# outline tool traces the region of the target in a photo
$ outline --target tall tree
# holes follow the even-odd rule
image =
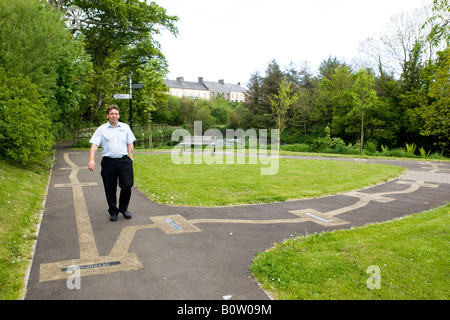
[[[272,116],[276,124],[278,131],[278,149],[280,146],[280,137],[283,131],[286,127],[288,118],[288,112],[291,107],[297,103],[298,99],[298,95],[292,91],[291,85],[286,78],[283,78],[279,85],[279,89],[277,94],[274,94],[270,100],[271,104]]]
[[[435,101],[430,104],[423,106],[423,116],[425,123],[421,132],[425,136],[436,136],[436,143],[441,149],[446,156],[450,155],[450,73],[450,48],[448,48],[439,54],[439,58],[436,64],[437,66],[432,82],[430,86],[429,95]]]
[[[263,124],[265,120],[265,114],[267,111],[263,109],[262,103],[264,98],[262,90],[262,78],[258,72],[254,72],[251,76],[247,84],[247,89],[245,93],[245,101],[243,105],[244,107],[242,118],[243,125],[247,128],[263,128]]]
[[[321,115],[323,128],[325,127],[331,122],[331,133],[344,139],[349,139],[348,132],[348,115],[352,108],[353,100],[351,93],[354,81],[354,77],[350,70],[346,66],[342,66],[333,71],[331,75],[322,78],[320,82],[319,95],[319,101],[318,110]]]
[[[265,77],[262,78],[262,84],[261,88],[262,94],[262,100],[260,104],[261,111],[261,115],[263,115],[261,126],[256,128],[268,128],[273,127],[274,123],[270,113],[272,113],[271,106],[271,100],[274,95],[278,94],[279,89],[279,85],[285,76],[276,60],[274,58],[269,64],[266,70]]]
[[[330,77],[334,74],[336,70],[342,67],[347,67],[345,68],[349,69],[347,65],[335,57],[333,58],[330,56],[327,60],[323,60],[320,65],[319,68],[319,79],[321,80],[325,78],[330,79]]]
[[[178,31],[175,23],[179,18],[168,15],[165,9],[153,2],[134,0],[73,0],[58,3],[66,8],[73,5],[78,7],[81,11],[78,18],[81,33],[85,36],[86,50],[91,56],[94,67],[95,74],[90,83],[90,95],[92,100],[90,108],[92,117],[102,107],[104,99],[110,99],[114,89],[121,83],[125,83],[129,70],[138,75],[138,69],[143,69],[149,61],[153,66],[157,60],[163,66],[167,63],[159,45],[153,36],[165,28],[175,35]]]
[[[377,102],[378,98],[375,90],[374,89],[374,80],[373,76],[368,73],[366,69],[361,69],[356,75],[356,79],[352,89],[352,94],[354,106],[353,110],[358,111],[361,115],[361,130],[360,149],[360,153],[362,153],[364,142],[364,119],[365,111],[375,106]]]

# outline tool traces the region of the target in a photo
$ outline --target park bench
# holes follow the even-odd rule
[[[216,141],[216,137],[214,136],[183,136],[183,141],[179,144],[183,145],[185,151],[185,149],[186,145],[213,145],[214,149],[214,153],[215,151]]]

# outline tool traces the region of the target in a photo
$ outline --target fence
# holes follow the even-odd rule
[[[74,143],[76,146],[77,142],[78,142],[82,140],[89,139],[91,138],[96,129],[96,127],[91,127],[93,128],[85,128],[78,130],[76,130],[72,133],[74,133]]]
[[[137,145],[142,145],[146,148],[152,148],[155,141],[156,142],[161,144],[166,140],[171,137],[171,130],[169,135],[168,132],[172,128],[166,124],[135,124],[133,127],[133,132],[137,139],[135,143]],[[96,127],[86,128],[73,131],[74,139],[74,146],[78,142],[84,140],[89,140],[92,136],[97,128]]]

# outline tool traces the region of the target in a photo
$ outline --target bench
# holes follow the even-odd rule
[[[183,141],[179,144],[183,145],[185,151],[185,146],[188,145],[213,145],[214,147],[214,153],[215,151],[216,141],[216,137],[214,136],[183,136]]]

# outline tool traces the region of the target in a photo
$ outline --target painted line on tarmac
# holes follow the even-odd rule
[[[202,224],[255,224],[259,225],[280,224],[296,224],[311,221],[324,226],[336,226],[350,223],[335,216],[363,208],[373,201],[384,203],[396,200],[388,196],[413,193],[423,187],[436,188],[440,185],[427,183],[423,181],[412,181],[398,180],[398,184],[410,185],[407,189],[399,191],[381,192],[371,194],[359,191],[348,192],[343,195],[359,199],[354,204],[325,212],[320,212],[312,208],[288,211],[297,218],[287,219],[268,219],[264,220],[238,219],[211,219],[207,218],[187,220],[182,215],[173,215],[154,217],[150,217],[151,223],[143,225],[124,227],[121,232],[109,255],[104,257],[99,255],[83,192],[83,187],[99,186],[96,182],[81,183],[77,176],[79,171],[87,169],[87,167],[78,167],[70,158],[69,153],[64,153],[64,160],[70,167],[61,170],[70,170],[69,178],[71,183],[63,184],[55,184],[55,188],[72,188],[79,244],[80,258],[71,260],[40,264],[39,282],[45,282],[69,278],[75,270],[79,270],[79,276],[86,276],[117,272],[136,270],[144,268],[136,254],[128,252],[136,233],[141,230],[158,229],[162,231],[167,235],[173,235],[201,232],[197,225]],[[437,170],[433,167],[428,169]]]

